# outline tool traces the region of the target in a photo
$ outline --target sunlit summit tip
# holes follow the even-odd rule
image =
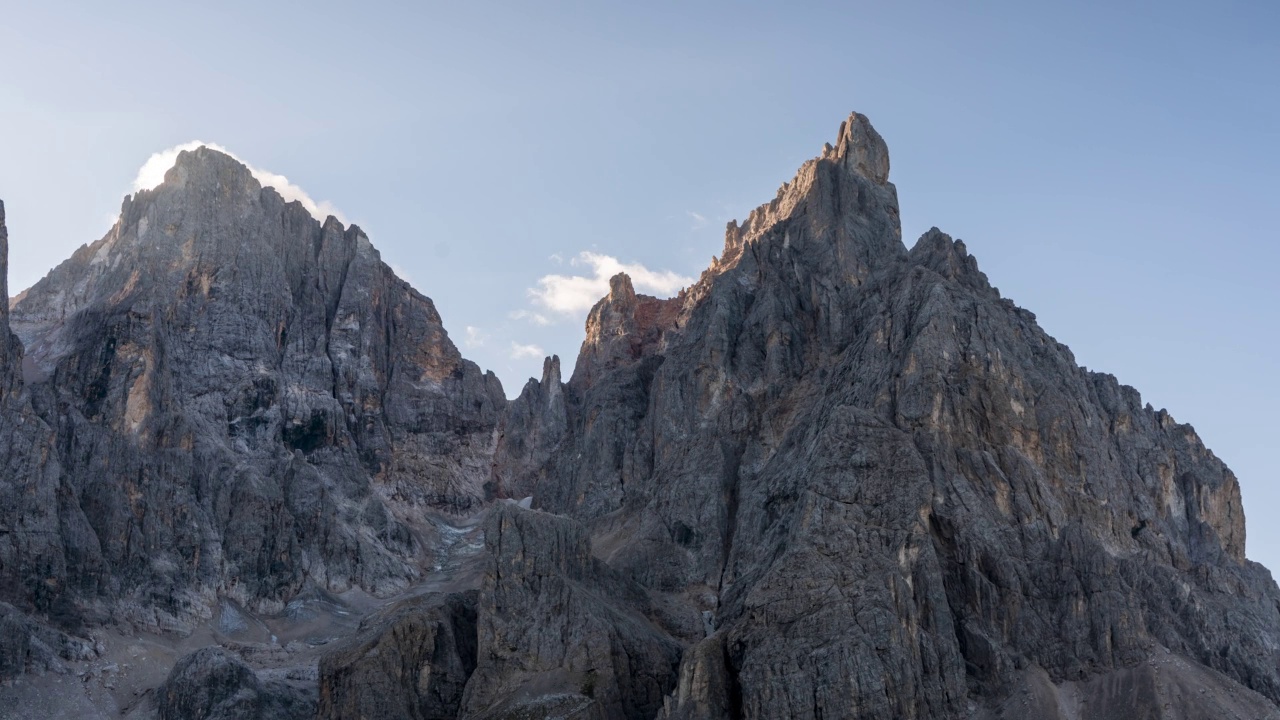
[[[331,214],[344,224],[348,224],[344,215],[328,201],[316,201],[303,189],[289,180],[286,176],[256,167],[229,150],[217,144],[194,140],[152,154],[139,169],[132,184],[131,192],[153,189],[163,183],[167,172],[175,166],[180,153],[204,147],[224,154],[244,164],[262,185],[274,188],[286,202],[298,201],[313,217],[322,222]]]

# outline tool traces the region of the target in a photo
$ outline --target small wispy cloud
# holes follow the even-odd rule
[[[477,327],[471,326],[465,326],[465,332],[464,345],[468,348],[475,348],[483,346],[489,338],[489,335]]]
[[[274,188],[286,202],[298,201],[314,217],[322,222],[331,214],[346,225],[346,218],[329,201],[316,201],[301,188],[289,181],[286,176],[253,166],[225,148],[213,143],[207,143],[197,140],[175,146],[151,155],[139,170],[133,183],[133,192],[155,188],[163,182],[165,175],[175,164],[179,153],[196,149],[202,146],[227,154],[245,165],[262,185]]]
[[[687,211],[687,214],[693,221],[691,229],[696,230],[704,228],[710,223],[707,218],[701,214],[694,211]]]
[[[522,344],[512,341],[510,347],[510,358],[517,359],[525,358],[538,359],[545,357],[545,353],[541,347],[535,344]]]
[[[553,321],[544,314],[523,309],[510,312],[509,317],[516,320],[526,320],[540,326],[546,326],[552,324]]]
[[[534,305],[552,313],[567,317],[579,316],[591,308],[598,300],[609,292],[609,279],[622,271],[630,276],[636,291],[666,297],[671,296],[692,283],[693,279],[671,271],[654,271],[639,263],[623,263],[614,257],[584,250],[569,261],[571,266],[584,268],[587,273],[580,275],[548,274],[539,279],[536,287],[529,289],[528,294]]]

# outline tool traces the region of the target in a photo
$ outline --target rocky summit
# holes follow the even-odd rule
[[[772,200],[726,230],[724,250],[695,284],[669,300],[640,295],[621,274],[588,316],[585,341],[567,382],[556,357],[508,403],[497,378],[459,355],[431,301],[394,275],[359,227],[319,221],[260,182],[239,161],[207,148],[183,152],[160,186],[126,199],[117,223],[0,312],[0,716],[234,720],[282,718],[735,720],[739,718],[1056,720],[1280,718],[1280,592],[1266,568],[1245,559],[1245,522],[1236,478],[1193,432],[1110,376],[1091,372],[990,283],[964,245],[935,228],[905,247],[886,142],[856,113]]]

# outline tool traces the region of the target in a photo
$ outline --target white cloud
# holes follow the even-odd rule
[[[528,320],[536,325],[545,326],[550,325],[553,321],[544,314],[527,310],[521,309],[511,312],[509,315],[510,318],[518,320]]]
[[[654,271],[638,263],[626,264],[611,256],[585,251],[570,260],[571,266],[588,268],[588,275],[565,275],[553,274],[544,276],[537,281],[538,286],[527,291],[534,304],[563,316],[577,316],[590,309],[598,300],[609,293],[609,279],[620,272],[628,273],[637,292],[667,297],[671,296],[692,283],[693,279],[671,271]]]
[[[274,188],[287,202],[298,201],[314,217],[322,222],[330,215],[337,217],[342,223],[348,224],[343,215],[328,201],[315,201],[303,190],[289,181],[285,176],[255,167],[219,145],[197,141],[192,141],[152,154],[139,170],[133,184],[133,192],[152,189],[161,184],[167,171],[175,165],[179,153],[185,150],[194,150],[202,146],[224,153],[245,164],[262,185]]]
[[[696,230],[701,229],[707,226],[709,222],[707,218],[701,214],[693,211],[687,211],[687,215],[694,221],[691,229]]]
[[[511,358],[516,359],[525,358],[540,359],[545,357],[545,353],[541,347],[535,344],[523,344],[511,342],[510,354]]]
[[[488,334],[473,326],[465,326],[465,334],[464,345],[469,348],[474,348],[483,346],[488,338]]]

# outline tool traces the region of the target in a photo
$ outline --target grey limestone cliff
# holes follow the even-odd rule
[[[158,690],[157,707],[159,720],[307,720],[315,716],[316,698],[308,688],[294,686],[280,680],[264,680],[250,667],[234,655],[219,647],[207,647],[182,658]]]
[[[531,384],[515,407],[560,394],[565,408],[536,416],[549,428],[520,435],[557,438],[554,451],[532,445],[533,472],[518,459],[495,469],[499,493],[534,496],[539,507],[587,522],[601,558],[642,585],[677,595],[713,616],[715,635],[688,650],[665,716],[693,718],[861,718],[1024,717],[1016,700],[1030,693],[1046,704],[1039,717],[1111,717],[1066,697],[1096,680],[1147,708],[1176,702],[1165,686],[1137,671],[1169,652],[1183,664],[1143,672],[1168,678],[1195,666],[1249,699],[1249,711],[1275,716],[1280,694],[1280,595],[1265,568],[1245,560],[1243,516],[1236,479],[1187,426],[1143,404],[1135,390],[1077,365],[1071,353],[990,285],[963,244],[934,229],[908,250],[901,242],[897,200],[884,142],[857,113],[842,126],[838,139],[741,225],[728,226],[724,253],[694,286],[670,301],[637,296],[624,276],[592,312],[574,376],[559,388]],[[1192,698],[1182,703],[1188,718],[1205,710]]]
[[[492,509],[485,528],[486,547],[491,559],[479,597],[478,628],[479,660],[464,697],[464,716],[497,720],[575,712],[582,717],[652,719],[672,687],[682,648],[676,637],[682,630],[679,614],[673,616],[643,588],[625,579],[592,555],[590,541],[583,527],[573,520],[503,504]]]
[[[62,532],[61,563],[50,570],[48,579],[90,611],[152,627],[180,629],[205,616],[215,595],[264,611],[277,610],[308,585],[339,592],[355,586],[379,595],[403,589],[421,575],[425,562],[422,515],[425,510],[468,511],[483,498],[497,419],[506,402],[497,379],[461,357],[448,338],[432,303],[393,274],[358,227],[314,220],[298,203],[286,203],[231,157],[204,148],[183,152],[161,186],[126,199],[118,222],[104,238],[80,250],[12,303],[11,323],[28,348],[23,368],[38,413],[56,433],[61,498],[44,504],[79,522],[74,534]],[[31,603],[44,583],[27,583]]]
[[[386,720],[413,720],[457,717],[461,711],[464,689],[477,666],[477,595],[474,591],[444,595],[432,594],[398,603],[386,612],[368,620],[360,633],[323,657],[320,665],[320,703],[317,717],[327,720],[368,717]]]
[[[84,622],[68,595],[67,575],[78,554],[92,546],[92,535],[87,520],[72,499],[58,459],[55,433],[34,410],[22,379],[22,345],[10,329],[9,306],[0,303],[0,682],[30,670],[60,670],[63,662],[94,657],[94,645],[64,631],[76,631]],[[0,201],[0,291],[7,291],[8,238],[4,205]]]

